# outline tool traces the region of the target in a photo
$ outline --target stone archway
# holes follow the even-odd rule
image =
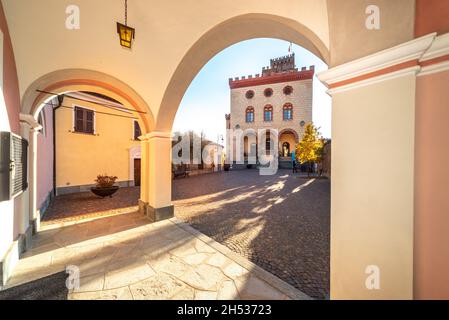
[[[313,30],[297,21],[271,14],[251,13],[233,17],[213,27],[200,37],[190,48],[176,67],[166,88],[155,119],[155,130],[146,136],[146,140],[142,145],[142,155],[149,152],[148,184],[141,189],[154,190],[148,194],[148,202],[141,204],[141,209],[156,220],[165,217],[171,217],[174,211],[171,202],[171,172],[170,168],[171,156],[171,129],[180,103],[191,82],[205,64],[215,55],[226,48],[241,41],[257,38],[274,38],[286,40],[300,45],[315,54],[325,62],[329,62],[329,51],[322,39]],[[152,151],[158,150],[158,153]]]
[[[115,97],[137,111],[144,112],[139,114],[144,125],[144,132],[149,132],[153,130],[154,126],[154,118],[151,110],[145,101],[135,90],[125,83],[116,78],[102,72],[84,69],[65,69],[53,72],[43,76],[36,80],[27,88],[22,99],[21,113],[31,115],[36,119],[38,114],[44,103],[55,95],[44,92],[49,92],[59,94],[76,91],[90,91]]]
[[[215,55],[226,48],[236,43],[246,40],[258,38],[275,38],[290,41],[301,46],[310,51],[327,63],[329,60],[329,51],[325,44],[314,32],[304,25],[298,22],[284,17],[267,14],[247,14],[234,17],[215,26],[198,39],[184,56],[176,68],[166,88],[156,119],[156,131],[170,131],[179,105],[183,96],[191,82],[205,64]]]
[[[113,77],[101,72],[91,70],[79,69],[69,69],[52,72],[34,81],[28,88],[23,97],[20,118],[25,130],[30,147],[29,158],[29,190],[23,200],[29,207],[29,218],[34,224],[34,230],[39,231],[40,217],[37,205],[37,134],[40,128],[37,120],[41,110],[53,99],[57,96],[65,93],[86,91],[110,97],[119,102],[128,108],[136,110],[136,116],[141,124],[143,124],[142,131],[144,135],[154,128],[154,117],[149,107],[137,92],[123,82]],[[141,180],[146,179],[143,173]],[[143,162],[148,159],[142,159]]]
[[[296,145],[299,141],[299,136],[297,132],[295,130],[291,129],[284,129],[280,131],[278,136],[280,156],[284,158],[290,157],[296,146]],[[288,145],[288,150],[287,154],[285,154],[284,145]]]

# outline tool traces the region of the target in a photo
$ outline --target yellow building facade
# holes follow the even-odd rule
[[[140,183],[140,142],[135,135],[135,122],[140,123],[136,116],[128,111],[106,106],[93,102],[71,98],[66,96],[62,104],[55,112],[56,160],[56,184],[57,194],[61,194],[86,191],[95,184],[94,179],[100,174],[106,174],[118,177],[117,184],[121,186],[133,186]],[[77,126],[76,121],[80,124],[82,119],[77,118],[76,113],[83,113],[93,117],[91,123],[87,129]]]

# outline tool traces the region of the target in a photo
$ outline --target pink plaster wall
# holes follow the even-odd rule
[[[41,113],[44,113],[45,117],[45,136],[43,133],[39,133],[37,137],[37,209],[40,209],[42,205],[53,188],[53,121],[52,106],[48,105],[42,109]]]
[[[415,24],[415,37],[419,37],[433,32],[437,32],[439,34],[443,34],[449,32],[449,1],[445,0],[416,0],[415,13],[416,11]]]
[[[417,78],[416,131],[415,189],[415,211],[414,292],[416,299],[449,299],[449,70]]]
[[[3,92],[10,124],[11,131],[17,134],[20,134],[19,116],[20,112],[20,96],[17,73],[13,50],[10,37],[6,19],[2,5],[0,1],[0,29],[2,30],[4,38],[3,51]]]

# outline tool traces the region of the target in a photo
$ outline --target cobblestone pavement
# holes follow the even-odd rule
[[[50,224],[60,222],[83,220],[83,219],[132,212],[136,211],[140,192],[140,187],[131,187],[127,188],[121,188],[110,198],[101,198],[90,192],[84,192],[57,196],[50,205],[43,219],[44,224]]]
[[[275,176],[260,176],[257,170],[244,170],[219,173],[175,180],[173,187],[173,196],[176,216],[190,224],[195,228],[236,252],[312,297],[322,299],[329,297],[330,201],[330,181],[326,179],[313,180],[292,176],[289,171],[280,171]]]
[[[308,179],[294,177],[287,171],[280,171],[276,176],[260,176],[257,170],[244,170],[207,174],[173,181],[173,195],[176,216],[190,224],[197,229],[307,294],[315,298],[325,298],[329,292],[330,184],[328,180],[316,180],[310,183]],[[44,219],[43,225],[61,222],[82,220],[86,218],[111,215],[136,211],[140,188],[121,188],[112,198],[102,199],[89,192],[58,196],[50,207]]]

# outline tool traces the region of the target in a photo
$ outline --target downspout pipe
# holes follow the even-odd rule
[[[62,104],[64,99],[64,95],[59,95],[58,97],[57,95],[58,103],[58,104],[52,108],[52,115],[53,127],[52,125],[53,133],[53,196],[56,196],[56,126],[55,128],[56,120],[56,110],[60,108]]]

